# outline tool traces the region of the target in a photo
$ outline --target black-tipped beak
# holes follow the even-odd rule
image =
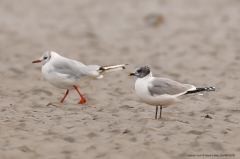
[[[136,76],[135,73],[131,73],[129,74],[127,75],[129,76]]]

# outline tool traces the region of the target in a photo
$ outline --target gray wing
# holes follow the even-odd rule
[[[53,66],[56,72],[63,74],[65,74],[69,75],[69,78],[80,78],[84,76],[95,76],[99,75],[98,71],[100,67],[101,66],[93,65],[86,66],[80,62],[73,60],[68,59],[63,57],[61,57],[53,63]]]
[[[175,81],[169,79],[163,78],[154,78],[148,85],[148,87],[149,91],[152,96],[155,95],[164,95],[162,94],[176,95],[182,93],[189,91],[187,90],[195,89],[195,86],[186,84],[181,84]]]

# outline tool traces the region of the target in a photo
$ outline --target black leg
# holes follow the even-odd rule
[[[158,106],[156,106],[156,110],[155,119],[157,119]]]
[[[162,108],[162,106],[160,106],[160,115],[159,120],[161,118]]]

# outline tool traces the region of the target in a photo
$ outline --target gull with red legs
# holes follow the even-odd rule
[[[63,89],[67,89],[67,91],[65,95],[61,101],[63,103],[70,90],[75,89],[79,94],[82,100],[78,103],[80,104],[84,103],[87,101],[84,97],[80,92],[78,88],[87,86],[92,79],[99,79],[103,78],[103,75],[106,74],[118,71],[125,69],[126,64],[115,65],[107,66],[89,65],[87,66],[80,62],[66,58],[52,51],[46,51],[39,60],[36,60],[31,63],[42,63],[42,73],[46,80],[54,86]]]

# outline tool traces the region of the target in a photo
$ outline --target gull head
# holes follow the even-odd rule
[[[48,52],[45,52],[39,60],[36,60],[31,63],[40,63],[40,61],[43,65],[47,63],[51,58],[51,51],[46,51]]]
[[[146,76],[150,73],[150,68],[147,66],[142,66],[138,67],[133,73],[128,74],[128,76],[137,76],[138,78],[142,78]]]

